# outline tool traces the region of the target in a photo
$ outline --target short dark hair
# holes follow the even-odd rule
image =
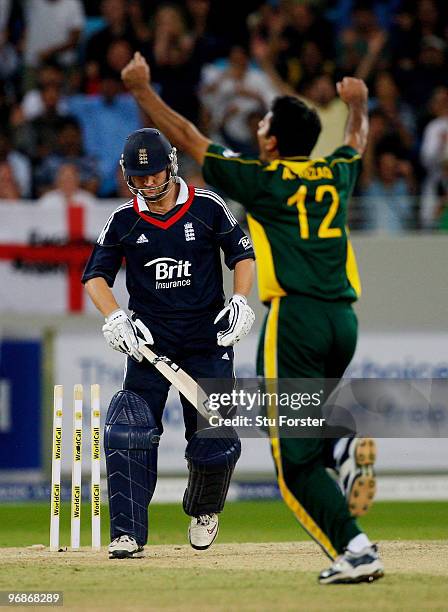
[[[282,157],[293,156],[308,156],[314,147],[321,131],[321,122],[316,111],[297,98],[292,96],[283,96],[275,98],[271,108],[272,116],[269,134],[275,136],[277,140],[277,147],[279,152]]]

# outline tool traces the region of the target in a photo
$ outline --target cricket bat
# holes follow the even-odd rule
[[[139,350],[144,357],[194,406],[201,416],[209,422],[210,416],[217,413],[209,408],[209,399],[206,393],[197,382],[167,356],[157,354],[139,335]],[[134,323],[142,335],[145,336],[145,329],[139,325],[140,321],[137,319]]]

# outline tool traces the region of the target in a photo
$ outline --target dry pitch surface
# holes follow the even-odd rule
[[[448,610],[448,541],[386,541],[379,544],[386,568],[386,577],[372,584],[321,586],[316,583],[317,573],[329,563],[313,542],[217,544],[205,552],[194,551],[188,546],[165,545],[147,547],[145,558],[137,560],[107,560],[106,550],[93,554],[88,548],[77,552],[51,553],[46,549],[2,548],[0,560],[0,590],[62,590],[64,594],[64,610],[180,610],[184,611],[221,610],[330,610]]]

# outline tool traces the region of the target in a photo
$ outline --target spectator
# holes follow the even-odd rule
[[[363,169],[360,183],[364,185],[369,184],[376,171],[378,151],[384,151],[393,152],[397,158],[409,160],[412,156],[410,151],[404,147],[400,135],[396,130],[394,124],[390,122],[385,113],[380,109],[376,108],[370,113],[369,122],[369,134],[367,146],[363,158]],[[353,211],[352,219],[357,223],[359,215],[357,211]]]
[[[405,73],[414,68],[417,60],[418,51],[420,44],[420,34],[417,26],[416,15],[411,9],[409,2],[399,9],[395,17],[390,36],[391,52],[392,59],[394,66]]]
[[[440,90],[445,97],[445,104],[441,104],[439,109],[440,115],[429,122],[424,131],[421,152],[421,159],[427,173],[423,189],[422,208],[421,212],[422,216],[422,223],[424,227],[433,227],[436,218],[437,202],[436,186],[440,178],[443,162],[448,156],[448,90]]]
[[[99,186],[99,177],[96,159],[85,154],[83,150],[82,133],[78,121],[68,116],[66,119],[62,120],[57,132],[57,145],[56,150],[45,159],[36,170],[35,174],[36,182],[36,189],[39,195],[52,186],[55,181],[59,168],[63,165],[72,164],[77,168],[81,187],[95,195]]]
[[[362,79],[369,83],[374,69],[376,69],[382,62],[384,67],[386,65],[383,60],[383,51],[386,45],[388,38],[385,32],[381,30],[377,30],[371,33],[367,41],[367,46],[366,51],[359,64],[356,68],[354,73],[354,77]],[[341,74],[337,76],[342,77],[346,75]]]
[[[153,18],[153,30],[154,36],[150,56],[153,82],[158,86],[162,97],[170,106],[194,122],[198,121],[199,111],[199,104],[197,92],[201,75],[202,59],[197,52],[195,39],[188,30],[185,15],[178,6],[168,4],[159,6],[156,11]]]
[[[404,148],[410,150],[414,145],[416,130],[415,118],[409,106],[401,99],[399,89],[390,72],[378,72],[375,78],[374,89],[371,106],[374,109],[380,110],[387,119],[389,126],[389,131],[393,131],[398,134]]]
[[[21,103],[20,110],[24,121],[28,121],[32,120],[44,113],[44,103],[42,97],[42,89],[48,86],[54,86],[59,90],[60,94],[57,105],[57,112],[61,115],[66,115],[68,111],[66,98],[63,92],[64,78],[64,74],[60,66],[55,62],[48,62],[39,67],[37,74],[37,88],[30,90],[26,92]]]
[[[241,46],[233,46],[230,53],[227,67],[223,69],[213,66],[206,67],[204,74],[204,85],[202,91],[202,101],[208,109],[211,116],[212,130],[221,132],[228,145],[240,151],[246,151],[248,146],[252,146],[252,135],[249,122],[250,115],[255,112],[264,114],[270,103],[278,93],[268,76],[261,71],[250,66],[247,52]]]
[[[302,92],[305,101],[315,107],[321,120],[323,128],[312,154],[316,158],[328,154],[343,143],[345,125],[347,117],[347,106],[336,94],[336,89],[330,74],[318,74],[304,85]],[[283,95],[296,95],[295,91],[280,77],[271,60],[268,46],[259,38],[254,37],[252,41],[252,51],[264,73],[270,80],[273,86]]]
[[[142,124],[140,115],[137,105],[132,97],[128,93],[123,93],[121,81],[116,73],[109,71],[103,71],[100,94],[91,96],[83,94],[74,95],[69,98],[69,107],[71,114],[75,116],[81,126],[86,153],[98,160],[100,180],[99,196],[104,197],[110,197],[116,190],[116,165],[121,155],[123,143],[130,132],[140,128]]]
[[[406,71],[415,67],[418,57],[419,50],[422,40],[426,37],[434,37],[443,38],[444,34],[444,22],[436,3],[432,0],[419,0],[417,3],[405,2],[399,9],[394,20],[394,25],[392,29],[391,41],[392,55],[395,64],[400,68]]]
[[[133,52],[132,48],[128,41],[123,39],[118,39],[110,44],[107,50],[106,57],[106,69],[109,69],[114,72],[119,79],[122,70],[132,58]]]
[[[288,43],[288,52],[292,54],[300,54],[304,44],[311,41],[317,45],[322,51],[323,57],[330,59],[334,56],[333,39],[333,34],[332,27],[320,11],[320,13],[313,7],[311,3],[290,1],[284,4],[285,20],[287,24],[283,32],[283,36]]]
[[[443,22],[441,15],[436,2],[433,0],[419,0],[417,3],[417,11],[416,9],[417,20],[416,24],[419,30],[420,37],[434,36],[443,37],[444,33]]]
[[[34,164],[38,164],[55,150],[57,143],[57,132],[63,116],[59,110],[61,95],[59,87],[53,84],[47,84],[42,88],[41,92],[43,107],[42,112],[31,121],[24,121],[21,116],[16,116],[15,121],[15,130],[14,138],[17,148],[30,157]]]
[[[81,32],[84,26],[84,12],[81,0],[29,0],[25,6],[25,14],[26,32],[24,54],[24,61],[27,68],[35,69],[42,63],[55,60],[65,67],[72,67],[77,62],[77,47]]]
[[[432,120],[442,116],[443,115],[448,104],[448,87],[441,86],[434,89],[427,105],[423,109],[419,109],[418,126],[419,136],[422,137],[425,128]],[[416,109],[413,109],[415,114]]]
[[[395,153],[387,150],[378,152],[376,160],[376,166],[373,176],[367,178],[365,174],[362,186],[362,206],[363,228],[370,231],[374,231],[394,233],[410,229],[415,227],[415,184],[413,178],[413,169],[409,162],[398,158]]]
[[[354,9],[360,5],[368,8],[372,8],[379,23],[385,28],[389,28],[393,20],[393,16],[401,9],[403,4],[406,5],[410,3],[406,0],[371,0],[367,1],[353,0],[338,0],[334,1],[323,0],[323,2],[318,1],[320,5],[328,6],[327,14],[329,19],[334,23],[338,31],[344,29],[351,18]],[[411,4],[415,0],[410,0]]]
[[[78,171],[75,165],[71,164],[63,164],[58,170],[53,188],[37,200],[37,204],[50,209],[58,209],[62,206],[79,205],[90,207],[95,205],[96,201],[92,194],[81,189],[80,184],[80,179]]]
[[[434,89],[440,86],[448,86],[448,76],[445,63],[445,54],[447,46],[443,39],[434,36],[430,36],[422,39],[418,60],[416,66],[404,76],[403,73],[399,75],[400,81],[398,81],[408,100],[417,108],[427,104]]]
[[[128,0],[127,4],[127,8],[129,20],[131,26],[134,34],[139,44],[140,49],[146,48],[151,38],[151,31],[148,24],[150,15],[149,12],[151,8],[149,4],[144,4],[139,0]]]
[[[129,47],[132,53],[139,49],[139,41],[136,33],[130,22],[125,0],[103,0],[101,4],[101,10],[106,26],[94,34],[87,43],[86,50],[86,80],[85,89],[86,93],[99,93],[100,73],[106,69],[109,63],[107,58],[110,48],[114,43],[121,42],[125,42]]]
[[[280,74],[293,88],[298,89],[301,81],[320,73],[323,69],[332,70],[329,66],[324,66],[325,60],[333,60],[334,54],[333,42],[334,38],[330,24],[309,4],[294,2],[285,3],[284,14],[286,26],[280,34],[282,47],[278,56],[277,65]]]
[[[371,94],[371,132],[364,160],[363,185],[378,178],[378,151],[392,153],[396,159],[413,163],[415,181],[423,183],[421,216],[424,227],[438,226],[444,136],[435,137],[448,106],[448,9],[442,0],[279,0],[273,1],[247,0],[229,10],[228,5],[207,0],[185,0],[180,3],[144,2],[140,0],[1,0],[0,5],[0,119],[3,126],[11,125],[12,156],[33,165],[35,182],[19,180],[9,166],[4,173],[9,193],[17,189],[21,197],[39,194],[53,183],[57,169],[67,162],[77,165],[82,188],[108,197],[117,192],[115,165],[121,151],[119,140],[142,123],[134,103],[122,89],[118,74],[135,50],[141,50],[150,60],[153,80],[166,102],[235,148],[248,153],[254,151],[256,127],[261,113],[275,94],[301,95],[315,106],[325,127],[325,141],[320,140],[312,154],[319,157],[340,144],[347,111],[335,93],[334,83],[344,73],[367,79]],[[102,24],[85,43],[86,64],[72,69],[77,60],[79,32],[84,27],[84,12]],[[250,29],[250,55],[235,44]],[[28,72],[37,77],[38,86],[23,95],[21,83],[29,90]],[[72,121],[69,113],[75,114],[83,135]],[[187,174],[197,175],[183,158]],[[27,71],[20,66],[22,52]]]
[[[186,0],[187,18],[190,31],[195,43],[195,51],[201,64],[209,63],[228,54],[228,45],[224,40],[209,29],[209,18],[211,5],[210,0]]]
[[[18,198],[29,198],[31,195],[31,164],[26,156],[17,151],[13,150],[9,135],[4,131],[0,131],[0,162],[2,169],[2,176],[5,180],[5,185],[3,186],[3,193],[17,194],[11,199]],[[0,197],[12,197],[12,195],[7,196]]]
[[[328,63],[325,63],[320,47],[313,41],[309,41],[304,43],[300,54],[298,58],[297,69],[297,75],[296,90],[303,95],[304,90],[309,82],[323,73],[331,74],[332,72]]]
[[[280,10],[276,10],[266,5],[262,6],[258,13],[251,15],[249,23],[251,27],[253,37],[260,38],[268,43],[270,51],[270,58],[276,70],[282,79],[286,83],[294,90],[298,90],[306,80],[323,71],[332,72],[334,67],[333,63],[334,51],[332,42],[334,38],[331,26],[310,4],[289,1],[280,5]]]
[[[313,158],[331,154],[337,147],[341,146],[344,140],[344,135],[345,125],[348,113],[346,104],[337,95],[335,86],[331,77],[325,73],[314,78],[309,85],[304,91],[304,95],[307,102],[311,102],[315,107],[321,120],[322,128],[320,135],[312,154]]]
[[[379,27],[376,16],[371,7],[369,2],[358,2],[354,7],[352,15],[352,24],[342,32],[339,39],[336,50],[337,66],[337,77],[355,75],[361,78],[366,78],[369,71],[371,62],[376,62],[379,54],[383,48],[386,35],[384,31]],[[367,69],[363,67],[362,74],[357,74],[362,61],[367,56],[369,56],[369,63]]]

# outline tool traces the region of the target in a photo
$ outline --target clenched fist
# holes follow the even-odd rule
[[[135,91],[147,87],[150,80],[150,68],[144,57],[137,51],[132,59],[121,72],[121,77],[127,89],[131,91]]]
[[[368,89],[363,80],[351,77],[344,77],[341,81],[336,84],[337,90],[340,97],[347,105],[362,104],[367,102],[368,96]]]

